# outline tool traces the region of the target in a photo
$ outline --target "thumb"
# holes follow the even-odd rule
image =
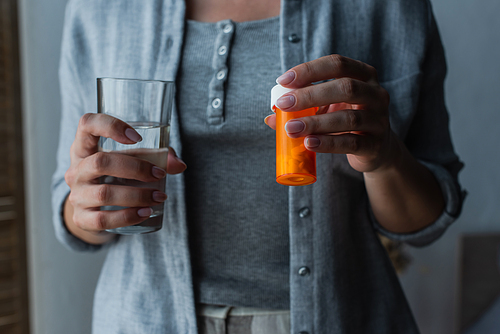
[[[169,147],[169,151],[167,165],[167,170],[168,174],[178,174],[183,172],[187,167],[187,166],[181,159],[177,157],[177,155],[175,151],[172,147]]]

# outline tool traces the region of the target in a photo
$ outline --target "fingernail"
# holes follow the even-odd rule
[[[151,208],[142,208],[137,211],[137,212],[140,217],[150,217],[152,215],[153,211]]]
[[[293,95],[286,95],[281,97],[277,100],[276,105],[281,109],[286,109],[292,107],[294,104],[295,106],[295,96]]]
[[[302,121],[298,120],[289,120],[285,125],[285,131],[288,133],[293,134],[302,132],[305,128],[305,124]]]
[[[142,137],[133,129],[131,128],[127,128],[125,131],[125,135],[131,140],[135,142],[139,142],[142,141]]]
[[[289,71],[280,76],[276,79],[276,82],[281,85],[286,85],[292,82],[295,78],[295,72],[293,71]]]
[[[265,117],[264,121],[266,125],[270,125],[268,123],[268,119],[273,115],[267,115],[269,116]]]
[[[185,164],[183,160],[176,156],[174,157],[175,159],[176,160],[181,163]]]
[[[185,162],[178,157],[174,157],[176,161],[184,165],[185,167],[186,169],[187,167],[187,166]]]
[[[152,196],[154,201],[159,202],[163,202],[167,199],[167,195],[164,193],[159,191],[155,191],[154,193],[153,191],[153,196]]]
[[[317,137],[307,137],[306,140],[306,146],[311,148],[315,148],[319,146],[321,142],[320,141]]]
[[[152,169],[152,173],[156,178],[160,179],[166,176],[166,171],[165,170],[155,166]]]

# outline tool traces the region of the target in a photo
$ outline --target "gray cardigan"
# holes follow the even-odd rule
[[[440,184],[446,203],[445,211],[431,226],[412,234],[395,234],[384,230],[373,218],[361,174],[350,167],[344,155],[319,154],[317,160],[318,183],[303,187],[289,187],[290,266],[290,294],[292,333],[418,333],[417,328],[391,264],[376,235],[377,231],[391,238],[421,247],[437,239],[460,213],[463,197],[456,176],[462,166],[454,152],[448,130],[448,115],[444,105],[443,84],[446,68],[442,46],[429,3],[424,0],[282,0],[280,27],[281,67],[284,71],[297,64],[330,54],[337,53],[372,64],[378,71],[380,80],[391,96],[390,114],[392,129],[402,138],[412,154],[431,170]],[[74,250],[91,251],[100,248],[85,243],[71,235],[64,226],[61,213],[69,188],[64,181],[64,174],[69,166],[69,151],[81,114],[96,111],[96,77],[112,77],[175,80],[182,48],[185,6],[183,0],[71,0],[67,8],[60,68],[62,111],[58,166],[53,178],[53,205],[56,234],[62,243]],[[93,333],[197,333],[186,222],[183,175],[168,176],[168,197],[163,229],[150,235],[121,237],[110,244],[95,296]],[[171,144],[182,157],[177,110],[172,117]]]

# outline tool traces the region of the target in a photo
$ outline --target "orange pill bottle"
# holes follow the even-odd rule
[[[316,181],[316,153],[311,151],[307,150],[304,144],[304,137],[296,138],[289,138],[285,130],[285,124],[290,120],[302,117],[315,115],[319,108],[309,108],[304,110],[289,112],[282,111],[276,105],[276,101],[283,95],[293,90],[284,87],[280,85],[275,85],[271,91],[271,110],[276,113],[276,181],[280,184],[290,186],[300,186],[312,184]]]

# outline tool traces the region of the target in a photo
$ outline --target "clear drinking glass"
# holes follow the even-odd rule
[[[142,136],[143,140],[133,145],[121,144],[109,138],[101,137],[99,141],[99,151],[106,152],[115,152],[134,156],[151,162],[157,166],[166,170],[169,142],[170,119],[174,92],[174,83],[165,81],[109,78],[97,78],[98,102],[98,113],[110,115],[124,121],[130,125]],[[133,234],[143,234],[158,231],[162,226],[164,203],[152,207],[153,211],[152,215],[141,223],[136,225],[106,230],[109,232],[128,235]],[[147,183],[131,179],[127,179],[108,176],[102,176],[100,182],[108,184],[132,186],[156,189],[165,192],[166,178],[156,182]],[[117,210],[125,208],[118,206],[103,206],[100,210]]]

